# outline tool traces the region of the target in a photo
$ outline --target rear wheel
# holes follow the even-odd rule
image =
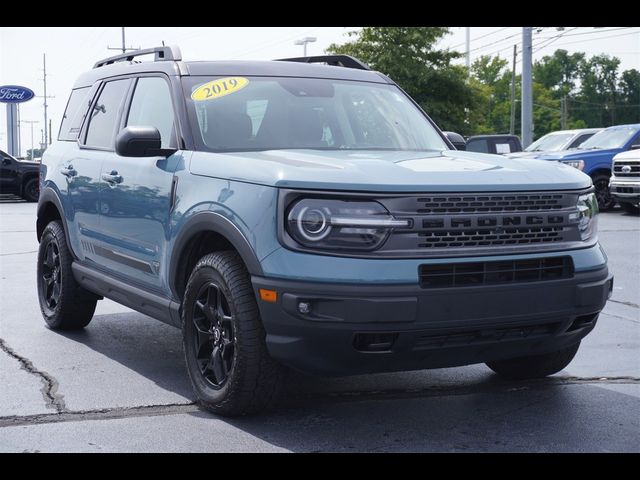
[[[23,198],[29,202],[37,202],[39,197],[39,182],[37,178],[31,178],[25,182],[23,189]]]
[[[519,380],[524,379],[539,378],[554,374],[562,370],[571,362],[578,350],[580,342],[564,349],[546,354],[522,357],[492,362],[488,362],[486,365],[499,375],[509,379]]]
[[[615,205],[616,201],[611,195],[609,188],[609,183],[610,175],[605,173],[601,173],[593,176],[592,180],[595,190],[596,197],[598,202],[598,206],[599,210],[603,211],[611,209]]]
[[[636,214],[640,213],[640,205],[636,205],[631,203],[625,202],[621,202],[621,207],[628,213],[632,214]]]
[[[249,275],[241,259],[235,252],[226,251],[206,255],[197,264],[189,278],[182,307],[183,345],[188,372],[195,393],[200,403],[206,408],[218,414],[233,416],[259,412],[274,405],[280,393],[284,378],[284,368],[269,356],[265,341],[265,335]]]
[[[41,311],[45,321],[49,327],[55,330],[71,330],[84,328],[91,320],[94,313],[98,297],[94,294],[86,290],[78,284],[73,276],[71,267],[73,259],[67,245],[63,227],[59,221],[52,221],[45,227],[40,242],[37,267],[37,281],[38,295]]]

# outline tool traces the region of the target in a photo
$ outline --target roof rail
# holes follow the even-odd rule
[[[130,61],[139,56],[154,54],[155,56],[154,61],[181,61],[182,58],[180,49],[176,46],[162,46],[146,49],[137,50],[127,53],[125,53],[103,59],[94,64],[93,69],[118,62],[123,61]]]
[[[285,61],[305,63],[325,63],[329,65],[364,70],[370,70],[369,66],[354,57],[347,55],[326,55],[322,56],[301,57],[278,59],[275,61]]]

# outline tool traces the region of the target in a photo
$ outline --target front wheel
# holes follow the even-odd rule
[[[284,368],[268,355],[264,330],[248,272],[237,253],[225,251],[204,256],[197,264],[188,281],[182,307],[183,346],[187,368],[194,392],[202,406],[218,414],[233,416],[254,413],[267,409],[276,403],[284,381]]]
[[[492,362],[488,362],[487,366],[499,375],[509,379],[518,380],[545,377],[556,373],[562,370],[571,362],[578,350],[580,342],[561,350],[545,354],[522,357]]]
[[[599,211],[609,210],[613,208],[616,202],[610,193],[609,184],[610,175],[603,173],[594,175],[592,179],[598,204]]]

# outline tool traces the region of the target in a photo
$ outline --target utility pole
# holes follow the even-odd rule
[[[128,50],[138,50],[141,48],[127,47],[126,48],[125,37],[125,27],[121,27],[121,39],[122,43],[121,47],[111,47],[107,46],[108,51],[109,50],[121,50],[123,54]]]
[[[515,91],[516,69],[517,45],[514,45],[513,54],[512,74],[511,83],[511,99],[510,122],[510,133],[512,136],[515,132]]]
[[[469,72],[470,66],[470,27],[466,27],[466,42],[465,40],[466,48],[466,56],[465,54],[466,60],[466,67]]]
[[[47,82],[46,59],[46,55],[47,54],[43,53],[43,78],[42,78],[44,89],[44,95],[41,96],[37,95],[38,98],[43,98],[44,102],[43,107],[44,105],[44,137],[42,145],[43,151],[50,142],[47,135],[47,131],[46,126],[48,123],[48,115],[47,110],[48,108],[47,99],[54,98],[56,97],[47,95]]]
[[[524,149],[532,143],[534,127],[533,122],[532,83],[532,27],[523,27],[522,38],[522,71],[521,94],[522,99],[521,104],[521,138]]]
[[[34,160],[34,136],[33,125],[39,123],[39,121],[31,120],[26,120],[22,122],[25,123],[30,124],[31,130],[31,151],[30,160]]]
[[[566,96],[563,95],[561,98],[561,129],[565,130],[566,128],[567,114],[567,105]]]

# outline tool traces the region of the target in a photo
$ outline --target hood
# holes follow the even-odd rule
[[[524,159],[510,159],[502,156],[461,151],[420,152],[339,151],[295,150],[273,150],[258,152],[222,153],[195,152],[191,158],[190,171],[194,174],[285,188],[385,192],[512,191],[574,189],[587,188],[591,182],[589,177],[576,169],[563,164]]]
[[[578,159],[582,159],[612,156],[620,152],[623,148],[617,148],[613,149],[601,149],[585,150],[575,149],[543,154],[537,157],[542,160],[553,160],[557,161]]]

